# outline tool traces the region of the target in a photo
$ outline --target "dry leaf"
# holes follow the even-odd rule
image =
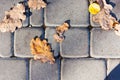
[[[64,40],[64,36],[63,33],[68,30],[69,26],[69,24],[67,23],[63,23],[63,25],[56,27],[56,34],[53,35],[55,36],[53,36],[56,41],[58,42],[62,42]]]
[[[21,28],[22,26],[22,20],[23,22],[26,18],[25,14],[24,16],[25,8],[23,4],[17,4],[17,5],[11,8],[11,10],[5,12],[5,16],[3,20],[0,22],[0,31],[3,32],[14,32],[16,28]]]
[[[112,10],[112,6],[108,4],[107,4],[105,0],[97,0],[97,1],[100,5],[101,6],[101,10],[98,14],[94,15],[93,16],[92,18],[94,22],[98,23],[102,26],[100,27],[104,29],[104,30],[108,30],[113,28],[113,24],[116,22],[117,22],[115,18],[114,17],[110,15],[110,11]]]
[[[55,60],[53,56],[53,52],[52,54],[50,45],[47,44],[49,43],[45,40],[40,40],[40,38],[34,38],[36,39],[32,39],[30,43],[31,51],[31,52],[34,56],[34,57],[35,60],[39,60],[44,63],[49,61],[51,63],[49,64],[53,64],[55,61]]]
[[[62,37],[57,34],[54,34],[53,36],[57,43],[58,42],[62,42],[64,39],[63,35]]]
[[[29,8],[33,9],[36,10],[34,9],[40,10],[38,9],[45,8],[46,7],[46,3],[42,0],[29,0],[28,3]]]

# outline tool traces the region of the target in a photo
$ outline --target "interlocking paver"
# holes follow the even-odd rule
[[[106,77],[106,68],[105,61],[103,60],[91,59],[85,58],[83,59],[63,59],[61,65],[61,80],[97,80],[95,79],[100,80],[104,80]]]
[[[19,28],[16,32],[15,30],[15,39],[14,43],[15,41],[14,46],[14,52],[15,56],[22,57],[33,57],[33,56],[30,51],[30,43],[31,39],[35,37],[35,36],[39,36],[38,37],[42,35],[43,31],[43,29],[41,28],[24,28],[20,29]]]
[[[105,58],[120,58],[120,47],[119,43],[120,41],[120,37],[116,35],[114,31],[110,30],[111,31],[105,31],[99,28],[96,28],[92,30],[91,33],[91,55],[92,57]]]
[[[25,1],[23,0],[1,0],[0,5],[0,20],[2,20],[3,19],[5,15],[5,11],[9,11],[8,10],[19,2],[21,1]],[[23,22],[23,26],[27,26],[28,24],[28,18]]]
[[[47,37],[48,41],[51,45],[52,49],[54,53],[54,56],[58,56],[60,52],[60,44],[55,41],[53,37],[53,36],[56,32],[55,33],[55,28],[46,28],[46,32],[45,30],[46,34],[46,39]]]
[[[31,10],[32,14],[30,17],[30,24],[34,27],[41,27],[39,26],[43,25],[43,17],[44,19],[43,14],[43,9],[39,10]]]
[[[37,61],[31,60],[30,67],[30,80],[60,80],[57,78],[59,78],[58,74],[59,74],[58,70],[59,72],[59,60],[57,60],[55,64],[50,64],[46,63],[44,64],[39,62],[41,61]]]
[[[65,39],[62,44],[62,51],[61,55],[64,57],[87,57],[89,52],[89,31],[85,28],[73,28],[69,29],[68,31],[66,31],[64,35],[65,35]]]
[[[71,24],[73,28],[75,26],[80,27],[80,24],[83,28],[83,26],[85,27],[89,25],[89,20],[88,5],[88,0],[48,0],[47,2],[49,3],[46,8],[45,11],[45,24],[48,26],[52,26],[61,25],[64,21],[69,20],[71,20]]]
[[[108,67],[107,73],[108,75],[108,79],[106,80],[119,80],[120,78],[119,73],[120,75],[120,59],[110,59],[107,61]]]
[[[12,34],[8,32],[6,33],[4,33],[0,32],[0,46],[1,44],[0,49],[0,57],[8,57],[12,56],[12,46],[13,48],[12,41]]]
[[[27,63],[26,60],[18,59],[0,59],[0,80],[28,80],[28,79],[27,75],[28,77],[27,69],[27,65],[26,67]]]

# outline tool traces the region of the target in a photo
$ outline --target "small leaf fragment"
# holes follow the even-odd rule
[[[53,36],[57,43],[58,42],[62,42],[64,39],[64,35],[63,35],[65,31],[67,31],[69,27],[69,24],[68,23],[64,23],[60,26],[56,27],[56,32]]]
[[[30,8],[34,10],[38,10],[42,8],[45,8],[46,7],[46,3],[42,0],[29,0],[28,3],[29,8]]]
[[[31,40],[30,44],[31,52],[34,56],[35,61],[36,60],[40,60],[42,63],[49,62],[51,63],[49,64],[54,64],[55,60],[53,56],[53,53],[51,52],[51,48],[47,41],[45,40],[41,40],[41,39],[37,37],[37,38]]]

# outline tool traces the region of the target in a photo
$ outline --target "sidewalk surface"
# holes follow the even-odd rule
[[[88,11],[89,0],[47,0],[48,4],[46,8],[38,11],[36,10],[31,10],[32,15],[29,18],[28,16],[26,20],[23,24],[23,26],[21,29],[17,29],[14,33],[1,33],[0,31],[0,80],[120,80],[120,36],[115,35],[114,31],[110,30],[111,31],[105,31],[100,28],[98,24],[93,23],[91,20],[91,16]],[[33,59],[33,55],[31,55],[30,50],[30,45],[29,47],[30,40],[36,36],[40,36],[44,33],[44,37],[48,39],[48,41],[51,45],[53,50],[54,50],[54,55],[56,59],[56,63],[52,65],[47,63],[44,64],[39,61],[34,61]],[[71,28],[66,32],[65,33],[65,40],[60,44],[54,41],[53,36],[55,32],[55,27],[64,23],[65,20],[70,20]],[[4,16],[4,12],[21,0],[1,0],[0,5],[0,18],[1,20]],[[120,0],[110,0],[110,4],[114,5],[113,12],[114,13],[115,13],[118,20],[120,19]],[[46,25],[46,29],[44,30],[42,25]],[[32,25],[32,27],[28,27],[28,25]],[[92,26],[92,29],[89,27]]]

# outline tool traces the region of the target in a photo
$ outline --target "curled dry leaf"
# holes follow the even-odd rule
[[[23,22],[26,18],[25,14],[24,16],[25,8],[23,4],[17,4],[17,5],[13,7],[8,11],[5,12],[5,15],[4,19],[0,22],[0,31],[3,32],[14,32],[16,28],[21,28],[22,26],[22,20]]]
[[[64,36],[63,33],[68,30],[69,26],[69,24],[67,23],[63,23],[63,25],[56,27],[56,34],[53,35],[55,36],[53,36],[56,41],[58,42],[62,42],[64,40]]]
[[[37,60],[39,60],[44,63],[49,61],[51,63],[49,64],[53,64],[55,61],[55,60],[53,56],[53,52],[52,54],[50,45],[47,44],[49,43],[45,40],[39,40],[41,39],[37,37],[37,38],[31,40],[30,45],[31,49],[31,53],[34,55],[34,59]]]
[[[42,8],[45,8],[46,7],[46,3],[42,0],[29,0],[28,3],[29,8],[33,9],[37,9],[38,10]]]
[[[97,0],[97,1],[99,4],[101,8],[101,10],[98,14],[94,15],[93,15],[92,19],[94,20],[92,21],[98,23],[102,26],[100,27],[104,29],[104,30],[108,30],[113,28],[113,24],[116,22],[117,22],[115,18],[114,17],[110,15],[110,11],[112,10],[112,6],[108,4],[107,4],[105,0]]]

